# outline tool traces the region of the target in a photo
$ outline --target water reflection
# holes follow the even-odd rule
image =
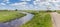
[[[0,23],[0,27],[18,27],[23,24],[24,24],[29,21],[31,20],[34,15],[27,13],[26,12],[27,15],[19,19],[16,19],[10,22],[2,23]]]

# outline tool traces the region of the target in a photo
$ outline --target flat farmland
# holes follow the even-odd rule
[[[0,11],[0,22],[6,22],[19,18],[24,16],[26,14],[19,13],[21,12],[13,11]]]

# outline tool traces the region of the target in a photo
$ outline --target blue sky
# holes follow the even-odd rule
[[[57,1],[53,0],[0,0],[0,10],[8,9],[9,10],[19,9],[20,10],[47,10],[45,9],[49,6],[52,10],[57,9],[58,10],[59,9],[60,11],[60,0],[55,0]]]

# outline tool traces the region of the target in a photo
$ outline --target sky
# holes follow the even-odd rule
[[[0,0],[0,10],[6,10],[4,9],[13,10],[17,9],[20,10],[46,10],[48,7],[52,10],[60,10],[60,0]]]

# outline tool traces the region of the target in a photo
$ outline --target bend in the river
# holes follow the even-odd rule
[[[29,13],[23,12],[20,13],[26,14],[27,14],[27,15],[19,19],[16,19],[10,22],[2,23],[0,23],[0,27],[18,27],[23,24],[24,24],[32,19],[34,15]]]

